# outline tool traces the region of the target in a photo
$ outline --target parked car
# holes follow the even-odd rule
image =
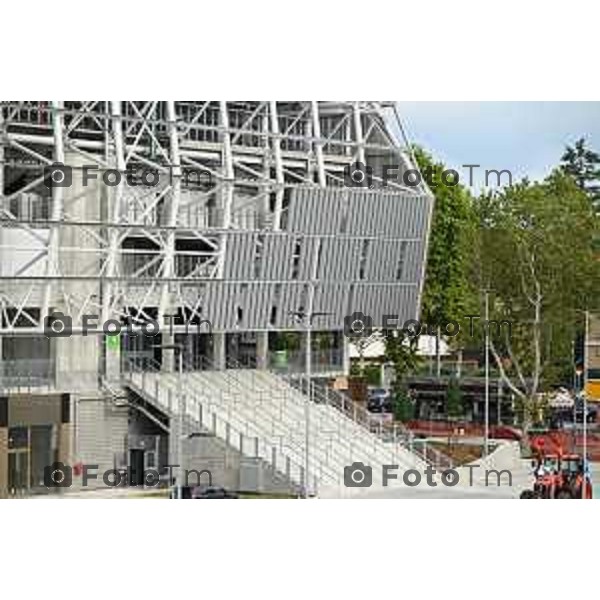
[[[373,388],[368,391],[367,406],[367,410],[374,413],[387,413],[392,412],[392,403],[390,391],[384,388]]]
[[[193,489],[192,496],[193,499],[237,499],[240,497],[236,494],[228,491],[222,487],[198,487]]]
[[[584,405],[582,398],[576,398],[574,409],[572,408],[556,408],[550,411],[550,424],[551,428],[559,429],[569,424],[573,424],[573,417],[575,412],[576,423],[583,423]],[[587,423],[593,423],[597,421],[597,406],[591,403],[588,403],[586,417]]]

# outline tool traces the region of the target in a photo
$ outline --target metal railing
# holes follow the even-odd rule
[[[268,357],[268,368],[277,373],[294,373],[301,374],[306,372],[306,353],[303,351],[270,351]],[[314,373],[341,372],[343,369],[343,350],[338,348],[333,349],[321,350],[313,350],[311,353],[311,371]]]
[[[325,405],[334,407],[340,418],[336,419],[331,414],[327,416],[326,424],[319,422],[319,417],[323,417],[323,413],[316,413],[311,420],[314,428],[311,437],[311,445],[321,450],[328,461],[335,449],[338,456],[342,455],[346,461],[352,462],[352,458],[357,456],[374,464],[381,461],[383,454],[390,463],[398,462],[398,444],[402,441],[401,426],[389,430],[387,438],[381,433],[376,436],[375,426],[365,428],[358,417],[359,415],[367,418],[371,415],[342,394],[325,386],[321,386],[313,381],[312,401],[316,405]],[[262,389],[264,393],[276,395],[282,416],[284,411],[293,412],[300,423],[305,424],[304,407],[298,403],[298,394],[303,394],[307,400],[307,389],[306,378],[300,378],[293,374],[284,375],[262,370],[250,370],[249,380],[245,389]],[[269,391],[264,389],[265,383],[263,379],[265,373],[270,377],[281,382],[281,386]],[[228,369],[247,369],[252,366],[251,361],[242,364],[230,359]],[[357,438],[356,433],[349,430],[349,424],[357,424],[366,431],[364,437]],[[304,436],[303,425],[297,435]]]
[[[367,451],[367,457],[379,457],[383,454],[389,455],[391,463],[399,462],[399,449],[410,450],[409,442],[411,434],[402,423],[385,423],[381,418],[377,418],[364,408],[343,393],[313,379],[311,399],[314,403],[332,407],[351,422],[355,424],[365,431],[366,436],[362,439],[363,445],[363,450]],[[306,377],[299,378],[291,374],[283,375],[279,373],[274,374],[280,377],[291,387],[308,397],[308,385]],[[338,441],[344,445],[349,442],[345,438],[349,433],[338,431]],[[351,448],[354,440],[349,441]],[[418,454],[417,457],[424,458]]]
[[[246,375],[243,382],[230,373],[225,375],[237,394],[241,396],[247,394],[249,389],[259,398],[258,405],[254,405],[251,413],[245,415],[253,418],[254,422],[258,420],[265,420],[270,424],[272,432],[279,431],[283,428],[289,429],[283,418],[284,410],[296,409],[297,405],[291,402],[289,395],[289,390],[278,388],[276,390],[271,388],[265,389],[265,382],[260,375],[267,372],[256,368],[256,360],[252,357],[245,357],[241,362],[235,359],[229,358],[226,364],[227,370],[231,371],[238,370],[243,370]],[[296,435],[302,439],[298,442],[292,432],[288,430],[288,435],[277,434],[280,446],[286,446],[300,455],[304,455],[305,449],[304,436],[301,430]],[[320,470],[326,470],[330,462],[331,454],[329,444],[333,441],[320,436],[312,442],[326,456]],[[279,405],[279,419],[273,418],[260,410],[263,403],[271,402],[275,398]]]
[[[220,385],[207,389],[205,380],[195,381],[193,377],[194,365],[184,362],[187,377],[182,376],[181,387],[186,415],[194,420],[202,428],[206,428],[242,454],[259,458],[300,487],[304,486],[304,468],[300,459],[302,449],[290,440],[276,439],[258,426],[256,415],[252,421],[243,409],[243,402],[236,402],[236,396],[239,392],[231,389],[240,384],[225,370],[218,371],[223,380]],[[178,371],[164,371],[160,364],[145,355],[141,361],[132,356],[132,366],[123,370],[123,377],[127,385],[161,409],[171,415],[176,413],[178,377]],[[316,465],[313,484],[316,491],[319,480],[330,479],[332,474]],[[203,359],[204,369],[209,371],[210,361]],[[202,387],[194,385],[201,382]],[[260,415],[264,421],[266,415]],[[291,453],[297,456],[292,458]]]
[[[436,448],[426,440],[411,438],[409,444],[411,450],[420,456],[426,462],[437,469],[450,469],[455,466],[453,460],[448,456]]]

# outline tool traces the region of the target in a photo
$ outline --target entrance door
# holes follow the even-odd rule
[[[130,449],[129,486],[144,486],[144,479],[145,451],[142,449]]]
[[[29,466],[29,453],[27,450],[9,451],[8,458],[8,481],[9,491],[12,495],[26,493],[29,488],[30,475]]]
[[[8,489],[11,494],[18,494],[28,492],[30,485],[30,463],[29,430],[27,427],[15,427],[9,428],[8,435]]]

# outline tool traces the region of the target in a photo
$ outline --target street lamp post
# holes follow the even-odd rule
[[[304,414],[305,418],[305,432],[304,473],[304,498],[310,498],[310,438],[311,414],[312,392],[312,326],[314,318],[332,314],[327,312],[306,312],[302,306],[296,312],[289,313],[305,325],[306,335],[305,364],[305,370],[307,382],[307,392],[305,395]]]
[[[182,386],[183,370],[183,344],[168,344],[156,345],[153,347],[168,350],[178,351],[178,368],[177,391],[177,418],[173,420],[171,427],[171,434],[176,442],[173,446],[176,452],[175,489],[175,499],[183,499],[183,488],[182,484],[183,476],[183,468],[182,464],[183,454],[183,431],[184,407]]]
[[[588,366],[588,350],[589,316],[588,311],[585,311],[584,336],[584,355],[582,381],[583,415],[583,467],[582,490],[582,499],[586,499],[587,469],[587,402],[587,397],[586,390]]]
[[[484,456],[488,457],[489,437],[489,291],[485,289],[485,324],[484,328],[485,342],[485,406],[484,411],[485,415],[484,434]]]
[[[310,497],[310,464],[309,459],[310,437],[310,423],[312,396],[312,315],[307,315],[306,334],[306,353],[305,360],[307,384],[308,388],[307,392],[308,394],[305,403],[305,479],[304,485],[306,498]]]

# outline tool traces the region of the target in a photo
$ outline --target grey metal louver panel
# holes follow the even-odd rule
[[[315,288],[314,307],[314,312],[328,312],[333,314],[324,316],[316,321],[313,326],[317,329],[321,328],[326,329],[343,328],[343,321],[346,314],[347,301],[350,284],[342,283],[336,283],[334,284],[320,284]]]
[[[317,276],[320,281],[326,281],[327,279],[348,281],[352,281],[358,277],[361,244],[363,241],[355,238],[339,237],[327,237],[322,240],[321,254],[319,268]]]
[[[343,214],[342,208],[346,191],[342,189],[305,187],[297,187],[292,192],[289,205],[287,230],[291,232],[300,232],[310,234],[334,234],[340,231],[340,224]]]
[[[421,237],[425,234],[424,229],[425,217],[428,211],[429,201],[426,197],[418,197],[387,193],[378,193],[370,191],[350,191],[349,196],[348,221],[348,232],[358,235],[399,238],[416,238]]]
[[[291,278],[292,262],[292,256],[294,241],[293,237],[282,235],[269,235],[265,237],[262,257],[263,265],[263,276],[265,280],[283,280]]]
[[[230,233],[227,238],[225,269],[226,279],[247,279],[252,277],[253,273],[253,260],[257,235],[252,232],[247,232],[239,233]]]
[[[418,282],[422,273],[424,256],[423,255],[424,241],[412,243],[407,244],[407,245],[404,263],[404,275],[403,280],[410,282]]]
[[[305,285],[296,283],[290,283],[281,285],[281,294],[278,306],[276,323],[275,327],[287,329],[303,329],[304,325],[296,321],[291,314],[298,310],[302,306],[306,307],[307,297],[306,298],[307,290]]]
[[[401,322],[414,318],[416,311],[416,303],[418,290],[416,285],[401,286],[393,285],[383,285],[355,284],[352,305],[348,307],[348,314],[355,312],[361,312],[372,318],[374,327],[381,327],[383,323],[383,315],[397,315]]]

